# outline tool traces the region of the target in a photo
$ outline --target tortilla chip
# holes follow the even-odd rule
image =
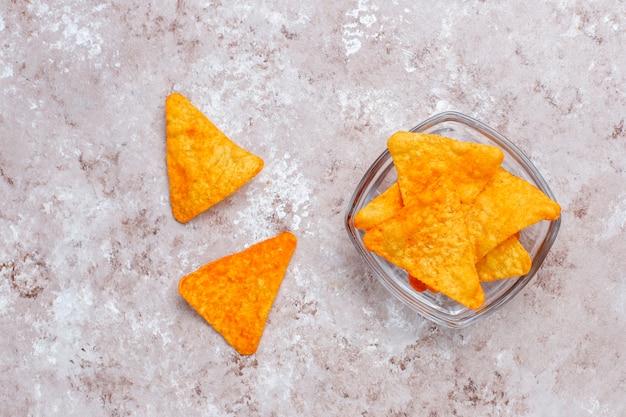
[[[469,233],[475,247],[476,262],[510,236],[531,225],[542,220],[554,220],[560,216],[560,206],[532,184],[510,173],[503,168],[499,168],[477,197],[468,211],[466,217]]]
[[[408,281],[412,288],[419,292],[429,291],[436,294],[436,293],[440,292],[434,289],[429,287],[417,278],[411,275],[408,275]]]
[[[496,247],[490,251],[476,264],[476,268],[480,281],[484,282],[521,276],[526,274],[530,271],[532,264],[532,259],[528,253],[515,235],[513,235],[501,243]]]
[[[357,212],[354,218],[354,224],[356,228],[363,230],[367,230],[371,228],[392,216],[403,207],[402,199],[397,181],[389,187],[389,188],[372,200],[365,206]]]
[[[170,198],[173,215],[179,222],[185,223],[232,194],[260,172],[264,164],[262,159],[237,145],[224,134],[181,94],[173,93],[166,100],[167,165],[170,185]]]
[[[407,271],[409,275],[416,277],[427,286],[441,292],[469,308],[476,309],[484,303],[485,296],[480,284],[473,260],[473,249],[463,217],[459,215],[461,204],[454,186],[448,182],[439,182],[434,184],[417,197],[412,205],[407,205],[395,215],[367,231],[363,239],[366,248]]]
[[[477,196],[503,160],[504,154],[500,149],[494,146],[469,142],[464,142],[432,134],[405,132],[397,132],[389,138],[387,146],[394,162],[398,177],[398,181],[404,205],[410,205],[432,182],[444,177],[455,186],[462,204],[470,204]]]
[[[224,257],[208,264],[181,279],[179,285],[179,293],[194,309],[242,355],[249,355],[256,352],[264,329],[267,317],[280,286],[297,243],[295,236],[287,231],[276,236],[256,244],[241,252]]]
[[[408,282],[415,291],[419,292],[423,292],[427,290],[428,290],[428,286],[421,281],[417,278],[409,274],[408,277]]]

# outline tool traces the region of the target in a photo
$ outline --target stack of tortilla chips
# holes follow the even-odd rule
[[[555,220],[560,214],[560,206],[532,184],[506,171],[501,165],[505,154],[495,146],[455,140],[437,135],[397,131],[388,141],[388,147],[397,171],[399,180],[358,212],[354,220],[355,227],[366,231],[364,241],[366,248],[407,271],[410,284],[418,291],[428,290],[442,293],[471,309],[479,309],[486,298],[480,282],[522,276],[531,269],[531,258],[518,239],[521,230],[541,220]]]

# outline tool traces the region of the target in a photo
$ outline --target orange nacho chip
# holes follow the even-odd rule
[[[390,186],[390,187],[367,204],[367,205],[357,212],[354,218],[354,226],[362,230],[367,230],[392,216],[403,207],[403,203],[398,184],[397,182]]]
[[[173,215],[178,221],[185,223],[235,192],[260,172],[264,164],[262,159],[235,144],[181,94],[173,93],[166,99],[167,164],[170,186],[170,197]]]
[[[442,177],[447,178],[455,187],[463,204],[471,203],[479,193],[503,160],[504,154],[498,147],[470,142],[464,142],[436,135],[422,133],[404,132],[397,132],[389,138],[387,145],[398,174],[398,181],[404,205],[408,205],[433,182]]]
[[[527,274],[530,270],[532,265],[532,259],[526,250],[519,241],[517,237],[513,235],[488,252],[483,258],[476,263],[476,268],[480,281],[484,282],[520,276]]]
[[[256,244],[245,250],[214,261],[181,279],[179,285],[179,293],[194,309],[242,355],[252,354],[256,351],[265,327],[266,320],[280,286],[297,243],[296,237],[287,231],[274,237]]]
[[[415,277],[409,274],[408,277],[408,282],[411,286],[412,288],[418,292],[423,292],[427,290],[428,290],[428,286],[422,282],[422,281]]]
[[[500,165],[503,160],[503,152],[497,147],[461,141],[430,134],[398,132],[387,141],[399,180],[355,214],[354,226],[365,231],[363,241],[366,248],[406,271],[410,286],[418,292],[429,290],[434,293],[440,292],[470,308],[477,309],[484,303],[485,295],[479,283],[525,275],[531,270],[532,259],[519,240],[521,230],[541,220],[555,220],[560,214],[560,206],[532,184],[507,172]]]
[[[363,238],[366,248],[407,271],[410,276],[416,277],[427,286],[448,296],[469,308],[476,309],[483,304],[485,296],[480,284],[473,260],[473,249],[463,217],[459,215],[461,203],[453,184],[446,182],[437,182],[415,198],[413,204],[406,206],[395,215],[367,231]]]
[[[503,168],[499,168],[472,204],[467,213],[466,218],[469,232],[475,247],[476,261],[480,260],[488,252],[510,236],[531,225],[542,220],[555,220],[560,214],[560,206],[532,184],[510,173]]]
[[[489,252],[475,265],[479,278],[480,282],[487,282],[496,280],[516,277],[524,275],[528,273],[532,266],[532,260],[530,256],[519,240],[519,233],[510,237]],[[429,287],[417,278],[409,275],[408,281],[412,288],[419,292],[423,292],[429,290],[435,294],[437,291]]]
[[[423,292],[427,290],[433,293],[438,293],[439,291],[429,287],[417,278],[411,275],[408,275],[408,281],[412,288],[419,292]]]

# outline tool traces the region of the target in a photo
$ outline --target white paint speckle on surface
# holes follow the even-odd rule
[[[356,53],[361,49],[361,45],[362,45],[360,40],[356,38],[346,39],[342,39],[344,46],[346,50],[346,56],[348,56],[352,55]],[[359,36],[358,32],[349,34]]]
[[[376,27],[375,24],[378,20],[374,12],[379,10],[379,6],[370,4],[368,0],[359,0],[356,8],[346,12],[346,16],[349,20],[342,25],[342,41],[344,45],[346,57],[357,53],[361,49],[363,41],[367,39],[375,39],[379,37],[379,33],[375,31]]]
[[[596,243],[618,236],[623,236],[626,231],[626,196],[621,196],[618,200],[609,207],[610,213],[604,224],[604,230],[594,238]]]
[[[287,152],[279,159],[272,158],[257,177],[259,181],[265,181],[264,187],[250,187],[245,190],[247,205],[240,210],[234,223],[238,227],[234,236],[251,236],[256,241],[269,237],[275,232],[276,222],[283,225],[288,229],[299,230],[302,220],[308,216],[308,208],[312,198],[312,187],[299,168],[299,163]],[[259,227],[258,219],[266,219],[264,227]],[[277,155],[272,151],[272,155]]]
[[[10,78],[14,75],[12,66],[11,66],[7,63],[0,61],[0,79]]]

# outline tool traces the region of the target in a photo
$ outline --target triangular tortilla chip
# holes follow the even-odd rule
[[[439,292],[439,291],[429,287],[417,278],[411,275],[408,275],[408,283],[410,284],[412,288],[418,292],[423,292],[428,290],[429,291],[435,294]]]
[[[484,282],[520,276],[527,274],[530,270],[532,265],[532,259],[517,237],[513,235],[488,252],[483,258],[476,263],[476,268],[480,281]]]
[[[485,295],[480,284],[473,260],[473,249],[461,211],[461,204],[453,184],[439,182],[431,185],[426,191],[416,198],[412,205],[407,205],[395,215],[367,231],[363,238],[365,247],[399,267],[405,269],[409,275],[417,278],[428,287],[440,292],[468,307],[474,309],[478,308],[484,303]]]
[[[503,168],[499,168],[475,200],[467,212],[466,219],[470,236],[475,246],[476,261],[480,260],[487,253],[510,236],[531,225],[542,220],[554,220],[560,216],[560,206],[532,184],[510,173]]]
[[[409,285],[416,291],[419,292],[423,292],[427,290],[428,290],[428,286],[422,282],[422,281],[415,277],[409,274],[408,277],[408,281]]]
[[[264,164],[262,159],[235,144],[181,94],[173,93],[166,99],[167,164],[170,186],[170,198],[173,215],[178,221],[185,223],[232,194],[260,172]]]
[[[372,200],[360,210],[356,214],[354,218],[354,224],[356,228],[363,230],[367,230],[389,218],[402,208],[403,204],[398,182],[392,184],[389,188]]]
[[[214,261],[181,279],[179,286],[179,293],[194,309],[242,355],[252,354],[256,351],[264,329],[267,317],[280,286],[297,243],[295,236],[287,231],[274,237],[256,244],[245,250]]]
[[[454,184],[463,205],[470,204],[476,197],[504,159],[504,153],[497,147],[478,143],[460,141],[438,135],[399,131],[390,137],[387,144],[398,174],[398,181],[404,205],[409,205],[433,182],[444,176]]]

